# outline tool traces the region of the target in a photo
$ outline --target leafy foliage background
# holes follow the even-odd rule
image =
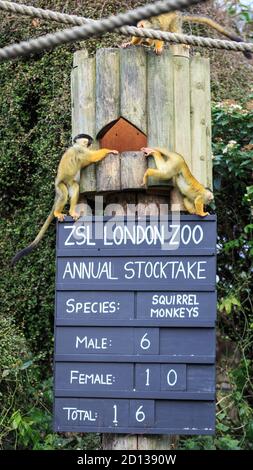
[[[14,270],[10,268],[10,260],[15,252],[33,239],[53,204],[54,178],[62,149],[69,145],[71,130],[70,76],[73,54],[77,47],[86,47],[91,55],[100,47],[107,47],[122,43],[122,37],[114,34],[67,46],[28,59],[6,62],[0,64],[0,251],[1,267],[0,290],[0,325],[1,333],[0,356],[0,447],[5,448],[54,449],[63,448],[94,449],[100,446],[99,436],[91,434],[81,435],[74,434],[58,435],[51,432],[53,331],[55,257],[55,231],[53,223],[39,249],[19,263]],[[200,50],[201,54],[211,57],[213,109],[213,142],[216,206],[219,223],[219,258],[218,262],[219,322],[217,432],[215,437],[189,438],[179,439],[178,448],[196,449],[232,449],[252,448],[253,431],[252,402],[252,333],[253,329],[252,296],[252,215],[253,197],[252,174],[253,143],[252,134],[253,97],[251,93],[253,67],[239,54]],[[94,19],[143,4],[147,1],[121,1],[35,0],[28,4],[86,16]],[[61,29],[61,25],[0,13],[0,46]],[[209,0],[207,5],[193,8],[194,12],[206,14],[231,26],[231,20]],[[191,29],[194,33],[203,33],[203,28]],[[216,35],[208,30],[208,35]]]

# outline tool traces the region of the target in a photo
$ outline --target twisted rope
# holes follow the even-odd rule
[[[95,20],[88,19],[75,15],[64,14],[46,9],[36,8],[32,6],[28,6],[23,4],[18,4],[14,2],[5,1],[1,0],[0,3],[0,10],[3,10],[7,12],[11,12],[15,14],[25,15],[42,19],[46,20],[50,20],[66,24],[81,25],[85,23],[91,22],[95,22]]]
[[[163,13],[180,9],[191,4],[197,3],[206,0],[169,0],[138,8],[132,11],[105,19],[97,21],[74,15],[63,14],[49,10],[45,10],[11,2],[0,0],[0,9],[39,18],[61,22],[66,24],[87,25],[80,27],[76,27],[58,32],[53,34],[49,34],[40,38],[22,42],[18,44],[14,44],[0,49],[0,60],[27,55],[47,49],[51,49],[61,44],[72,42],[98,35],[117,29],[122,34],[127,35],[132,35],[145,38],[158,39],[168,42],[185,44],[213,48],[244,52],[253,52],[253,43],[238,42],[178,34],[128,26],[120,27],[120,26]]]
[[[253,52],[253,43],[237,42],[233,41],[208,38],[198,36],[165,32],[149,29],[132,27],[128,27],[126,31],[129,31],[131,35],[145,38],[158,39],[166,42],[170,42],[179,44],[182,43],[187,45],[200,46],[208,48],[226,49],[227,50],[245,52]]]
[[[124,25],[134,23],[144,19],[164,13],[177,10],[193,4],[205,1],[206,0],[164,0],[138,8],[134,10],[104,19],[97,21],[89,21],[87,25],[75,27],[51,34],[46,35],[37,39],[33,39],[28,41],[24,41],[18,44],[14,44],[0,49],[0,60],[4,60],[10,58],[14,58],[27,55],[44,50],[51,49],[59,45],[84,39],[112,31]],[[53,19],[53,16],[59,20],[61,14],[56,13],[40,9],[36,9],[32,7],[28,7],[14,3],[1,1],[0,8],[10,11],[15,12],[28,14],[32,16],[35,14],[42,15],[46,19]],[[70,15],[63,15],[60,20],[65,22],[71,19],[72,24],[77,21],[77,17]],[[86,22],[84,18],[78,18],[79,21]]]
[[[67,24],[80,25],[85,23],[98,22],[98,21],[75,15],[64,14],[46,9],[36,8],[35,7],[8,1],[0,0],[0,9],[17,14],[26,15],[33,17],[37,17],[41,19],[50,20]],[[190,5],[207,1],[205,0],[165,0],[154,2],[156,3],[137,8],[125,14],[118,15],[119,18],[122,15],[133,15],[133,19],[129,18],[130,20],[121,24],[129,24],[147,18],[171,11],[179,10]],[[115,18],[114,16],[109,19]]]

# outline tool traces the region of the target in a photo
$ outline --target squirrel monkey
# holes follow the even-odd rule
[[[147,178],[150,176],[163,179],[169,179],[173,178],[173,183],[179,190],[184,197],[183,201],[186,209],[190,214],[196,214],[203,217],[209,214],[208,212],[204,212],[204,205],[210,203],[213,199],[213,193],[196,180],[190,171],[189,168],[184,159],[180,154],[174,152],[170,152],[164,149],[156,148],[147,148],[145,147],[141,149],[146,156],[152,155],[154,157],[157,169],[150,168],[146,170],[143,179],[143,185],[147,186]]]
[[[76,179],[76,177],[81,169],[93,163],[99,162],[109,154],[118,154],[118,150],[112,150],[105,148],[97,150],[91,150],[87,148],[93,143],[93,138],[86,134],[78,134],[73,140],[73,146],[67,149],[60,161],[55,182],[55,199],[54,204],[50,213],[44,224],[33,242],[17,253],[12,260],[11,264],[14,265],[19,259],[28,254],[34,249],[35,249],[47,230],[55,216],[59,221],[63,221],[65,216],[62,212],[68,200],[68,196],[70,195],[70,208],[69,213],[75,221],[78,219],[79,215],[76,211],[76,206],[79,196],[79,185]]]
[[[137,23],[137,28],[143,28],[160,30],[165,32],[178,33],[182,33],[182,27],[184,22],[190,22],[195,23],[202,24],[206,25],[232,40],[237,42],[241,42],[244,40],[234,33],[227,30],[222,26],[218,23],[207,17],[190,15],[184,16],[178,11],[170,13],[166,13],[158,16],[152,17],[146,20],[142,20]],[[149,46],[154,46],[156,54],[160,55],[163,51],[164,45],[163,41],[154,39],[137,37],[133,36],[130,42],[123,43],[121,47],[126,47],[130,45],[136,45],[145,44]],[[253,55],[249,52],[243,52],[243,53],[247,59],[251,59]]]

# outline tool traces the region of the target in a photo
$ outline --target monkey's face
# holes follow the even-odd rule
[[[206,204],[210,204],[214,199],[214,195],[213,194],[210,190],[206,189],[205,194],[205,200]]]
[[[89,139],[85,138],[80,138],[76,140],[76,142],[77,144],[86,148],[90,146],[90,142]]]

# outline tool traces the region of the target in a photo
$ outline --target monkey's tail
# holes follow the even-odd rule
[[[238,36],[234,33],[227,30],[222,26],[218,23],[207,17],[206,17],[190,15],[188,16],[183,16],[183,21],[186,21],[195,23],[204,24],[216,30],[223,35],[236,42],[243,42],[243,39],[239,36]],[[246,52],[243,52],[244,56],[248,59],[252,59],[252,54],[249,52],[245,51]]]
[[[41,239],[42,239],[50,224],[53,221],[54,217],[54,205],[49,215],[46,220],[41,229],[36,237],[33,242],[31,242],[28,246],[21,250],[17,252],[11,261],[11,265],[14,266],[22,257],[27,255],[36,248]]]

